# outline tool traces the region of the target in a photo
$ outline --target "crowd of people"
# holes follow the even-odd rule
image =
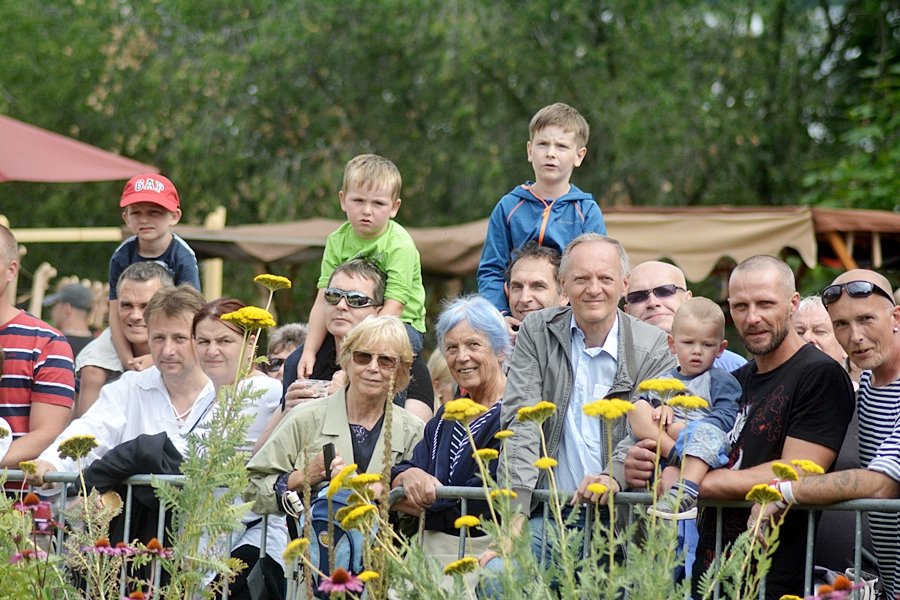
[[[607,493],[649,489],[659,449],[664,460],[655,515],[678,523],[686,574],[696,583],[716,558],[716,514],[696,505],[702,499],[741,500],[754,485],[772,481],[772,461],[812,460],[827,474],[774,483],[786,503],[827,504],[852,498],[900,498],[900,314],[889,280],[870,270],[848,270],[816,296],[800,300],[791,267],[775,256],[754,256],[737,264],[730,275],[726,304],[693,296],[679,267],[655,260],[631,267],[625,247],[608,234],[595,198],[569,182],[587,152],[588,124],[573,107],[553,103],[533,116],[526,151],[536,177],[503,196],[492,213],[477,276],[478,294],[449,299],[434,323],[436,346],[426,364],[425,294],[418,251],[407,232],[394,220],[401,206],[401,176],[383,156],[361,155],[348,162],[338,199],[348,221],[328,237],[309,325],[288,324],[269,332],[266,362],[241,361],[242,331],[220,317],[245,305],[234,297],[203,301],[194,253],[172,230],[182,214],[173,182],[156,174],[136,176],[126,186],[119,205],[131,234],[110,260],[109,328],[95,336],[85,324],[91,294],[75,283],[47,298],[55,328],[13,305],[5,290],[18,274],[18,250],[11,231],[0,225],[0,343],[2,354],[0,425],[13,433],[0,462],[7,469],[31,459],[38,465],[28,482],[42,486],[47,472],[72,470],[75,464],[59,455],[59,443],[77,433],[91,434],[99,441],[86,462],[101,461],[114,450],[148,435],[171,450],[142,449],[159,457],[184,455],[186,435],[203,427],[213,410],[217,390],[244,374],[238,385],[257,392],[247,436],[250,514],[232,553],[254,567],[263,536],[258,515],[270,515],[263,569],[276,580],[285,573],[281,552],[291,535],[284,513],[296,513],[295,492],[320,484],[352,462],[361,474],[389,471],[398,514],[423,519],[425,551],[445,564],[456,558],[460,505],[436,495],[439,486],[481,486],[469,439],[460,423],[443,420],[445,402],[466,395],[486,410],[469,425],[476,448],[501,448],[493,434],[504,428],[514,433],[504,446],[505,481],[516,493],[512,531],[529,530],[534,555],[552,560],[546,523],[533,492],[548,487],[548,474],[534,465],[542,452],[539,426],[516,419],[519,410],[549,399],[558,408],[542,425],[558,488],[572,492],[571,506],[605,502]],[[803,591],[806,516],[788,512],[766,582],[767,599]],[[900,591],[900,513],[872,512],[867,516],[878,575],[891,598]],[[642,380],[673,378],[709,403],[708,410],[689,415],[670,409],[659,397],[637,390]],[[637,410],[609,430],[581,410],[588,403],[608,396],[633,402]],[[467,543],[487,573],[503,569],[503,558],[488,536],[472,532]],[[728,508],[721,524],[725,544],[747,529],[749,509]],[[830,549],[853,546],[845,528],[829,527],[819,535]],[[724,332],[727,311],[744,347],[728,350]],[[231,584],[232,598],[250,598],[245,576]],[[845,569],[847,552],[821,553],[837,569]],[[486,516],[486,504],[472,501],[468,512]],[[584,511],[565,526],[583,528]],[[387,430],[392,454],[383,452]],[[147,471],[142,457],[133,472]]]

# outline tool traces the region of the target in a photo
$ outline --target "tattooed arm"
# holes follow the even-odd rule
[[[819,476],[809,476],[793,482],[791,488],[798,503],[807,504],[829,504],[851,499],[868,498],[890,499],[900,497],[900,483],[884,474],[879,472],[866,469],[852,469]]]

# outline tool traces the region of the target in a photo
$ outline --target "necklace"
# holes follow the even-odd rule
[[[171,405],[174,413],[177,420],[182,421],[188,416],[193,408],[193,402],[183,413],[179,413],[173,404]]]

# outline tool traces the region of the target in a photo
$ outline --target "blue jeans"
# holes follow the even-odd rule
[[[558,558],[558,551],[555,547],[555,536],[546,537],[545,527],[555,530],[557,526],[551,515],[546,522],[542,514],[529,518],[529,524],[531,543],[531,552],[539,565],[548,565],[553,558]],[[479,583],[478,597],[488,599],[502,599],[510,596],[504,592],[500,579],[500,575],[506,567],[506,560],[500,557],[494,557],[485,566],[486,573]],[[594,510],[590,505],[585,505],[579,510],[577,518],[566,525],[567,529],[575,531],[583,531],[585,527],[585,515],[587,510]],[[608,557],[604,552],[597,556],[598,565],[605,565]],[[605,508],[600,511],[600,518],[604,523],[608,523],[608,512]],[[563,521],[567,520],[571,511],[570,507],[563,507]],[[578,554],[579,559],[583,558],[585,549],[583,543]]]
[[[699,535],[696,523],[696,519],[687,519],[678,522],[677,546],[676,551],[684,556],[684,565],[675,568],[675,580],[678,581],[683,578],[690,579],[695,558],[696,550],[699,539]]]

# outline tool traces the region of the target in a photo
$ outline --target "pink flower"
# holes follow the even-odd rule
[[[42,551],[37,551],[30,549],[25,549],[13,555],[10,560],[10,564],[16,564],[21,561],[35,559],[42,560],[47,558],[47,554]]]
[[[318,586],[318,590],[330,594],[337,592],[348,592],[360,593],[364,588],[364,584],[351,573],[340,567],[334,570],[331,576],[323,579]]]
[[[156,537],[154,537],[146,544],[145,551],[146,554],[154,554],[162,558],[170,558],[172,555],[172,551],[164,547]]]

